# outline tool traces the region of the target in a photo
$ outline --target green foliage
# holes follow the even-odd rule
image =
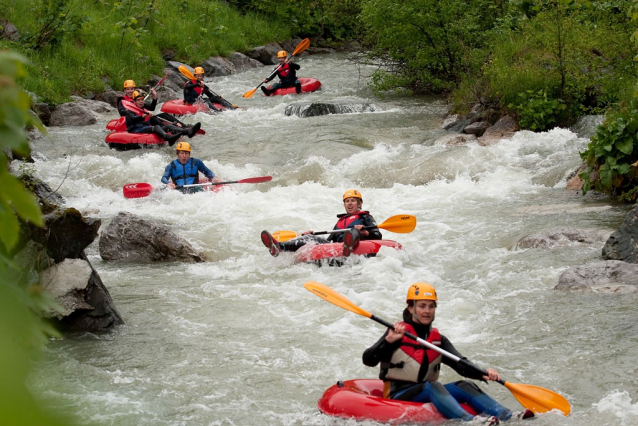
[[[567,107],[561,99],[548,97],[546,92],[543,90],[536,92],[530,90],[518,94],[519,102],[517,105],[511,104],[507,106],[517,111],[520,128],[535,131],[543,131],[548,129],[560,121],[561,114]]]
[[[618,111],[608,115],[602,125],[598,126],[586,151],[580,153],[582,159],[586,161],[587,167],[579,176],[585,180],[584,193],[592,189],[609,194],[618,196],[620,200],[632,202],[638,198],[638,99],[623,107]]]
[[[18,283],[19,269],[8,257],[8,253],[16,246],[20,227],[17,217],[38,225],[43,224],[39,206],[32,194],[23,188],[19,180],[7,171],[6,148],[26,155],[29,151],[25,126],[37,125],[42,128],[41,124],[29,111],[29,98],[16,84],[15,79],[24,72],[25,58],[9,51],[0,51],[0,179],[2,183],[0,187],[0,349],[0,424],[9,426],[28,425],[44,425],[59,426],[69,424],[69,420],[61,421],[40,408],[29,392],[25,384],[32,363],[46,342],[47,336],[57,334],[33,312],[53,307],[52,302],[35,287]]]
[[[71,94],[99,93],[108,86],[119,89],[124,80],[133,79],[141,85],[153,74],[162,75],[165,64],[162,54],[169,49],[176,53],[176,60],[196,65],[211,56],[227,54],[234,51],[242,51],[272,41],[279,41],[290,37],[291,33],[287,22],[278,23],[253,13],[242,15],[223,1],[192,0],[102,0],[89,2],[81,0],[10,0],[0,3],[0,15],[17,26],[23,38],[16,43],[0,38],[0,48],[7,47],[21,52],[30,59],[29,73],[20,83],[27,90],[37,95],[40,101],[55,104],[66,102]]]
[[[487,55],[485,33],[495,25],[495,20],[505,12],[507,3],[484,0],[452,0],[445,2],[434,0],[363,0],[361,18],[367,27],[366,40],[372,48],[372,55],[383,60],[385,67],[376,73],[374,83],[379,90],[402,86],[416,93],[437,93],[449,91],[458,84],[466,74],[476,72],[481,66]]]

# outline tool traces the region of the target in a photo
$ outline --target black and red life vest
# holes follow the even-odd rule
[[[427,382],[433,382],[438,380],[442,355],[438,352],[432,349],[427,348],[416,341],[404,336],[401,342],[401,346],[395,350],[389,363],[382,363],[381,367],[384,372],[384,380],[398,380],[418,383]],[[426,341],[436,346],[441,346],[441,337],[437,328],[432,328]],[[412,325],[402,322],[406,331],[415,335],[417,334]]]
[[[354,213],[349,215],[350,214],[339,215],[339,219],[336,225],[335,224],[335,229],[346,229],[353,228],[357,225],[365,225],[365,223],[361,220],[361,216],[369,214],[369,211],[359,211]]]

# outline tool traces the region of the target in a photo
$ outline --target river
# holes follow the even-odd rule
[[[118,152],[104,144],[106,115],[93,127],[51,128],[48,136],[35,141],[35,174],[57,189],[71,205],[106,225],[122,210],[168,226],[207,255],[207,263],[128,264],[101,261],[96,241],[86,250],[127,324],[108,336],[85,335],[51,341],[28,384],[37,396],[65,412],[75,414],[82,425],[369,425],[375,423],[336,420],[319,413],[315,405],[325,389],[339,380],[377,377],[378,371],[361,364],[361,353],[384,332],[380,325],[321,300],[302,287],[309,279],[326,284],[382,319],[399,320],[409,284],[425,280],[435,285],[440,299],[436,325],[465,356],[482,367],[496,367],[507,381],[541,386],[565,395],[573,406],[569,418],[553,412],[539,416],[534,425],[638,425],[637,296],[554,292],[559,275],[567,268],[598,260],[603,243],[568,245],[560,248],[514,249],[517,240],[528,234],[567,226],[610,233],[617,229],[629,207],[565,190],[565,177],[581,163],[577,152],[586,148],[587,139],[566,128],[542,133],[523,132],[490,147],[435,145],[446,108],[439,98],[374,95],[365,84],[373,68],[356,64],[340,54],[301,58],[299,75],[316,77],[324,83],[321,91],[312,95],[242,99],[241,94],[257,85],[269,67],[211,80],[212,89],[247,109],[186,118],[187,122],[201,121],[208,134],[192,139],[193,153],[227,181],[272,174],[271,183],[234,185],[221,192],[184,195],[166,190],[141,199],[124,199],[122,186],[136,181],[158,184],[165,165],[175,157],[172,148]],[[294,263],[288,254],[273,259],[258,238],[261,230],[328,230],[342,211],[341,195],[350,187],[361,189],[365,206],[379,222],[399,213],[415,214],[419,222],[413,233],[383,235],[401,243],[405,250],[383,249],[377,258],[349,262],[340,268]],[[375,112],[305,118],[284,115],[286,104],[311,100],[372,102]],[[507,389],[495,383],[482,388],[514,410],[521,408]],[[442,382],[459,379],[451,369],[442,368]]]

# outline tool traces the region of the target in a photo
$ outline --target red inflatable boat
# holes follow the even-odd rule
[[[140,133],[138,134],[126,132],[115,131],[108,134],[105,139],[110,148],[121,150],[138,149],[144,147],[160,147],[168,143],[158,135],[151,133]]]
[[[302,246],[294,253],[296,262],[313,262],[317,263],[325,260],[332,261],[343,261],[343,243],[311,244],[313,243]],[[362,240],[352,254],[369,257],[374,257],[383,246],[390,247],[398,250],[402,249],[401,245],[397,242],[390,240]]]
[[[368,420],[385,423],[396,424],[410,423],[415,424],[422,424],[441,423],[447,419],[430,403],[419,403],[387,399],[382,397],[383,393],[383,381],[376,379],[355,379],[337,383],[326,390],[318,402],[318,407],[321,412],[327,415],[344,418],[350,418],[358,420]],[[465,410],[472,414],[476,414],[472,408],[465,404],[461,404]]]
[[[107,130],[119,132],[126,132],[127,128],[126,124],[125,117],[121,117],[118,119],[111,120],[107,123],[106,128]]]
[[[312,78],[298,78],[301,84],[302,93],[308,93],[313,92],[320,89],[321,85],[320,81],[316,79]],[[269,96],[279,95],[283,95],[296,94],[296,87],[290,87],[288,88],[282,88],[278,89],[273,93]],[[266,88],[270,89],[271,85]]]
[[[212,110],[204,103],[198,103],[191,105],[185,105],[183,99],[178,99],[165,102],[161,107],[161,111],[167,113],[175,115],[183,115],[194,114],[199,112],[212,113],[217,112]],[[221,110],[226,110],[227,108],[220,104],[214,103],[213,105],[217,108]]]

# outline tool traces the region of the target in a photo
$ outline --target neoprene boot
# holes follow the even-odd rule
[[[265,86],[261,86],[261,88],[262,92],[266,95],[264,96],[270,96],[270,92],[269,91]]]
[[[188,133],[188,137],[191,138],[196,135],[200,128],[201,128],[201,124],[202,123],[198,122],[192,126],[187,127]]]
[[[153,132],[161,137],[169,143],[169,146],[173,146],[177,140],[181,136],[179,133],[171,136],[168,135],[161,126],[157,125],[153,126]]]
[[[301,85],[301,84],[298,80],[295,85],[295,89],[297,94],[300,94],[302,90]]]

